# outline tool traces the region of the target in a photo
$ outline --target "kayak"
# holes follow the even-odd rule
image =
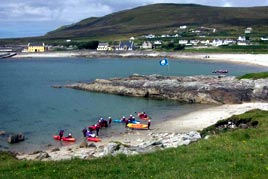
[[[97,137],[88,137],[87,139],[88,141],[99,142],[101,141],[101,139]]]
[[[143,120],[149,120],[149,116],[146,117],[142,116],[142,113],[138,113],[138,117]]]
[[[113,122],[118,123],[125,123],[125,121],[123,121],[120,119],[114,119]],[[138,124],[141,122],[139,121],[136,120],[132,121],[130,122],[129,120],[129,123]]]
[[[126,126],[132,129],[148,129],[148,125],[146,124],[130,124],[132,123],[129,124]]]
[[[73,138],[66,137],[62,137],[62,139],[63,141],[74,142],[76,141],[76,139],[72,137]],[[60,136],[58,135],[56,135],[52,137],[56,140],[60,140]]]

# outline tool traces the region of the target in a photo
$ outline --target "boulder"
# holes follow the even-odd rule
[[[13,143],[17,143],[21,141],[24,141],[25,138],[23,133],[18,133],[20,134],[10,134],[8,138],[8,142],[12,144]]]
[[[5,131],[0,131],[0,135],[5,135]]]

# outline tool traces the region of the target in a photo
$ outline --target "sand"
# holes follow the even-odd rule
[[[153,51],[149,52],[139,51],[121,52],[109,53],[93,51],[88,51],[84,50],[82,51],[78,51],[56,52],[34,53],[19,53],[15,56],[12,58],[41,58],[48,57],[46,58],[69,57],[121,57],[125,57],[123,58],[130,57],[151,58],[155,58],[166,57],[176,59],[194,59],[210,61],[221,61],[237,63],[243,63],[264,66],[268,66],[268,54],[227,54],[229,53],[220,54],[208,53],[210,54],[200,53],[192,53],[170,52],[155,52]],[[209,57],[210,58],[206,58],[204,57]]]

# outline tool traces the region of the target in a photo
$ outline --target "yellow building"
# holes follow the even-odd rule
[[[44,52],[46,48],[45,49],[45,44],[43,43],[28,43],[28,52]]]

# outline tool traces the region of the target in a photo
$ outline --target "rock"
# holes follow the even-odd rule
[[[80,148],[84,148],[88,147],[88,145],[86,141],[82,141],[80,145],[79,146]]]
[[[154,142],[150,145],[155,146],[163,145],[162,141],[157,141],[155,142]]]
[[[55,88],[62,88],[62,86],[60,85],[53,85],[50,87]]]
[[[89,145],[88,143],[88,147],[96,148],[96,145],[94,143],[90,143]]]
[[[41,160],[45,159],[50,157],[48,153],[46,152],[40,152],[39,155],[36,156],[36,159]]]
[[[240,80],[233,76],[227,76],[219,78],[216,76],[187,76],[183,77],[177,76],[173,76],[169,77],[157,75],[150,75],[148,76],[135,74],[127,78],[114,78],[102,80],[103,79],[98,79],[90,83],[80,83],[65,85],[65,87],[70,88],[89,91],[102,92],[128,96],[132,96],[161,99],[169,99],[189,103],[238,103],[254,101],[268,101],[268,79],[248,80]]]
[[[24,137],[23,133],[18,133],[20,134],[10,134],[8,138],[8,142],[12,144],[13,143],[17,143],[24,140],[25,137]]]
[[[109,155],[113,153],[114,153],[115,150],[119,150],[120,146],[120,144],[114,143],[108,143],[107,146],[104,147],[104,155]]]
[[[5,135],[5,131],[0,131],[0,135]]]
[[[51,148],[51,152],[54,152],[59,151],[61,150],[57,147],[52,149]]]

